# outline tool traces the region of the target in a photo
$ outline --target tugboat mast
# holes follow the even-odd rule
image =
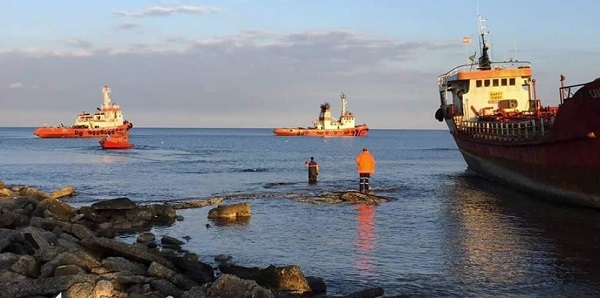
[[[103,108],[106,108],[110,106],[111,100],[109,96],[111,89],[106,85],[102,87],[103,99]]]
[[[478,24],[480,36],[480,45],[482,53],[479,59],[479,65],[478,70],[491,70],[491,62],[488,54],[489,46],[485,41],[485,35],[490,33],[489,32],[486,24],[486,20],[479,16],[478,17]]]

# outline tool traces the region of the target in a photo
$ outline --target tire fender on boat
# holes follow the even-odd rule
[[[81,131],[79,131],[78,134],[81,138],[83,134],[83,132]]]
[[[443,112],[441,108],[439,108],[435,113],[435,119],[439,121],[440,122],[441,122],[445,119],[444,118]]]

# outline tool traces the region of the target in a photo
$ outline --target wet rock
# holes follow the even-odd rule
[[[168,205],[174,209],[185,209],[200,208],[211,205],[219,204],[223,201],[223,197],[217,197],[215,198],[204,199],[198,200],[191,200],[179,202],[175,202],[167,203]]]
[[[162,237],[161,242],[163,244],[167,244],[180,245],[184,244],[184,242],[178,239],[171,236],[166,235]]]
[[[215,255],[214,260],[221,265],[226,265],[230,263],[233,258],[233,257],[229,255],[220,254],[216,256]]]
[[[171,206],[165,204],[163,205],[154,205],[155,217],[151,220],[154,222],[162,223],[167,224],[172,224],[175,222],[176,212]]]
[[[155,236],[153,233],[149,232],[144,232],[137,236],[136,242],[141,243],[145,245],[148,243],[155,241]]]
[[[312,294],[322,294],[326,293],[327,289],[327,287],[323,279],[319,277],[309,276],[307,276],[306,279],[309,285]]]
[[[343,296],[343,298],[370,298],[379,297],[384,295],[384,291],[382,287],[378,287],[376,288],[372,288],[359,291]]]
[[[235,204],[227,205],[220,205],[217,207],[210,210],[208,214],[208,218],[230,218],[243,217],[247,217],[251,216],[251,212],[250,205],[245,202]]]
[[[135,208],[136,204],[132,201],[125,197],[121,197],[123,198],[119,198],[107,200],[95,203],[91,205],[91,209],[96,210],[130,210]]]
[[[67,197],[75,196],[76,194],[75,190],[72,186],[68,186],[61,189],[53,191],[50,196],[52,198],[57,199]]]
[[[99,225],[95,232],[95,236],[111,239],[115,238],[117,234],[117,232],[110,221]]]

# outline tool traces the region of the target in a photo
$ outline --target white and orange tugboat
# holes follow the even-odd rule
[[[346,137],[365,136],[369,130],[367,124],[355,125],[355,116],[350,112],[346,111],[346,106],[347,104],[345,95],[341,92],[341,100],[342,106],[340,119],[337,120],[331,116],[330,104],[326,102],[320,106],[321,110],[319,117],[319,119],[313,122],[314,126],[306,128],[301,127],[293,128],[275,128],[273,133],[278,136],[297,136],[320,137]]]
[[[43,138],[100,138],[120,132],[129,131],[134,125],[123,118],[121,109],[118,104],[112,103],[109,95],[112,90],[107,86],[102,87],[103,99],[103,104],[101,108],[97,108],[98,111],[93,114],[84,111],[78,115],[73,126],[67,127],[62,125],[51,127],[46,124],[42,127],[36,129],[34,135]]]
[[[129,149],[134,147],[134,144],[130,143],[128,140],[129,131],[120,131],[116,133],[108,136],[103,137],[99,142],[103,149]]]

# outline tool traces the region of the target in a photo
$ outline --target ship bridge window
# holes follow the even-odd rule
[[[515,78],[510,78],[509,81],[509,85],[513,86],[516,85],[516,81]]]
[[[501,85],[503,86],[507,86],[508,80],[505,78],[504,77],[501,81]]]
[[[485,87],[489,87],[490,85],[490,80],[485,80],[484,83]]]
[[[482,80],[477,80],[476,83],[476,87],[482,87]]]
[[[499,80],[497,79],[493,79],[493,86],[495,86],[495,87],[499,86]]]

